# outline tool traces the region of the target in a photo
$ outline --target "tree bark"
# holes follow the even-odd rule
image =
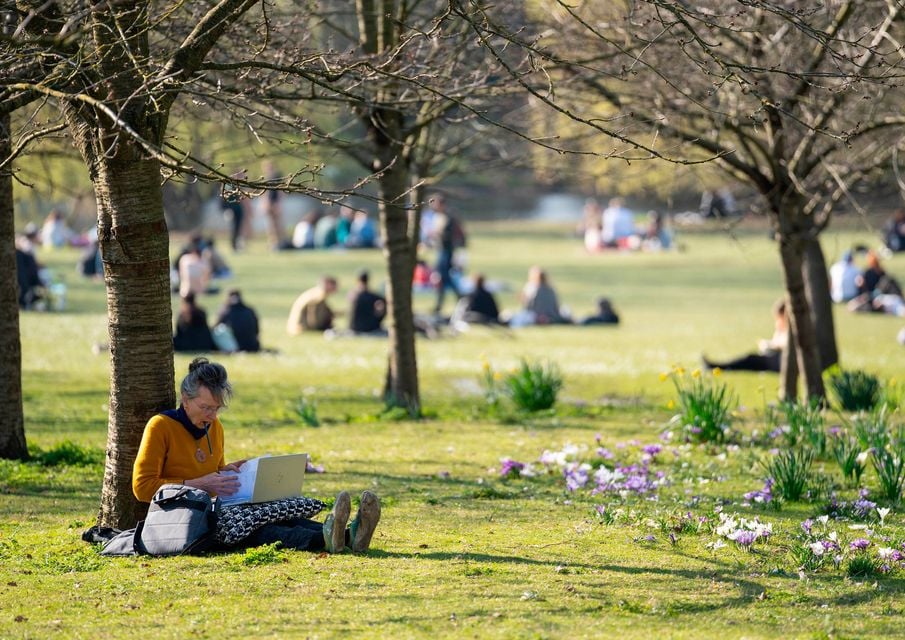
[[[823,251],[818,238],[810,237],[805,243],[804,264],[804,274],[807,297],[811,310],[812,318],[816,332],[816,338],[820,361],[821,370],[823,371],[837,363],[839,359],[835,335],[833,311],[833,303],[831,298],[829,276]]]
[[[799,378],[798,361],[798,356],[795,335],[790,326],[788,333],[787,343],[782,353],[781,360],[779,397],[781,401],[795,402],[798,397],[798,382]],[[790,308],[787,297],[787,309]]]
[[[379,178],[380,202],[379,206],[381,230],[384,242],[384,254],[387,264],[388,275],[387,300],[390,314],[389,333],[389,359],[384,398],[387,405],[405,408],[411,416],[419,416],[421,410],[418,378],[412,298],[412,284],[415,260],[414,245],[409,236],[409,222],[408,199],[405,194],[409,186],[408,170],[397,154],[389,155],[394,151],[389,143],[380,153],[382,167],[389,167]]]
[[[816,333],[806,292],[803,272],[804,260],[804,241],[800,237],[781,235],[780,240],[780,250],[785,286],[788,295],[790,330],[795,336],[798,369],[802,377],[807,401],[817,400],[822,402],[825,398],[825,391],[821,374],[820,360],[816,342]]]
[[[421,411],[418,381],[412,297],[412,283],[415,261],[414,246],[410,238],[409,203],[410,171],[403,158],[402,113],[388,108],[378,108],[370,111],[363,121],[368,128],[368,136],[375,154],[372,170],[379,172],[378,183],[380,224],[388,275],[387,300],[389,315],[389,358],[384,390],[384,399],[387,406],[404,408],[411,416],[419,416]]]
[[[154,160],[140,158],[136,149],[136,158],[128,162],[102,162],[93,181],[99,210],[99,233],[107,294],[109,341],[111,346],[110,405],[106,462],[98,525],[123,529],[133,526],[145,508],[135,499],[131,487],[132,468],[146,422],[155,414],[176,405],[173,359],[168,249],[169,242],[163,213],[159,164]]]
[[[0,459],[27,459],[28,453],[25,436],[21,379],[21,349],[16,271],[14,213],[12,166],[0,170],[0,273],[8,274],[0,279]],[[11,118],[9,113],[3,111],[0,115],[0,159],[8,158],[12,153],[11,134]]]

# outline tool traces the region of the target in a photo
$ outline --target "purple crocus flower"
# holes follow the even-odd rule
[[[811,535],[812,528],[814,523],[812,519],[809,518],[801,523],[801,528],[807,535]]]
[[[862,497],[852,503],[853,514],[860,518],[863,518],[873,512],[877,505],[873,502]]]
[[[740,530],[731,536],[731,537],[737,545],[747,550],[752,546],[759,536],[755,531],[745,530]]]
[[[598,456],[606,460],[611,460],[615,457],[613,453],[608,449],[604,447],[599,447],[596,452]]]
[[[772,501],[772,487],[775,481],[771,478],[767,478],[765,482],[764,486],[761,490],[757,490],[745,493],[744,497],[746,501],[764,504]]]
[[[503,477],[517,476],[525,467],[524,463],[508,458],[503,458],[501,461],[501,465],[499,475]]]
[[[588,467],[584,465],[571,464],[563,469],[563,475],[566,481],[567,488],[571,493],[583,487],[588,483]]]
[[[839,551],[839,544],[832,540],[822,540],[821,543],[826,551]]]
[[[662,451],[662,446],[658,444],[650,444],[642,447],[642,453],[648,458],[652,460]]]
[[[867,549],[870,544],[869,540],[862,538],[857,539],[850,542],[850,548],[853,550],[863,550]]]

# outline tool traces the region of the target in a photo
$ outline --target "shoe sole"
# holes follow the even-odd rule
[[[348,492],[342,491],[337,495],[331,515],[333,516],[331,539],[331,547],[327,549],[332,553],[342,553],[345,549],[345,532],[351,512],[351,499]]]
[[[381,511],[379,499],[375,494],[369,491],[364,491],[361,497],[361,501],[358,514],[359,524],[353,541],[352,548],[353,552],[358,553],[364,553],[368,551],[373,534],[380,519]]]

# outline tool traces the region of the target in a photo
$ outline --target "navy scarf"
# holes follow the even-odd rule
[[[163,411],[161,414],[177,421],[192,435],[195,440],[199,440],[207,435],[209,427],[206,429],[199,428],[192,423],[182,405],[180,405],[178,409]]]

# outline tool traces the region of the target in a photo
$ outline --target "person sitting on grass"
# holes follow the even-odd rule
[[[540,266],[533,266],[529,271],[528,280],[523,289],[520,296],[523,306],[523,310],[533,314],[535,324],[541,325],[558,324],[568,324],[572,321],[562,313],[560,308],[557,294],[549,283],[546,272]]]
[[[486,288],[484,275],[478,273],[475,277],[473,290],[461,298],[457,304],[450,321],[452,326],[466,326],[470,324],[479,324],[492,325],[501,324],[499,309],[493,294]]]
[[[135,497],[142,502],[150,502],[157,491],[165,484],[179,484],[203,490],[214,496],[230,496],[239,490],[239,478],[232,474],[222,474],[221,471],[238,471],[246,460],[225,463],[225,439],[223,426],[218,416],[233,394],[225,367],[202,357],[193,360],[180,386],[181,403],[177,409],[166,411],[152,417],[146,425],[133,469],[132,486]],[[279,543],[284,547],[300,550],[342,553],[348,546],[355,553],[365,553],[368,549],[381,512],[380,502],[376,494],[366,490],[362,494],[358,513],[347,529],[351,511],[351,500],[348,492],[342,490],[337,496],[332,511],[322,523],[300,518],[264,525],[241,543],[243,547]]]
[[[250,307],[244,304],[240,290],[232,289],[228,293],[226,302],[218,316],[216,324],[224,324],[229,327],[233,334],[239,351],[252,352],[260,352],[259,331],[259,322],[256,312]]]
[[[583,319],[580,323],[582,325],[619,324],[619,316],[615,311],[610,300],[604,297],[597,299],[597,309],[596,313]]]
[[[327,302],[327,298],[337,290],[338,282],[334,277],[324,276],[318,285],[307,290],[298,297],[291,308],[287,324],[287,334],[292,335],[298,335],[305,331],[318,331],[322,332],[332,328],[335,314]]]
[[[369,289],[369,274],[367,270],[362,270],[357,277],[357,286],[350,296],[349,328],[352,333],[360,335],[387,335],[386,330],[381,326],[387,312],[386,299]]]
[[[178,352],[208,352],[217,350],[208,322],[206,311],[196,304],[195,293],[189,293],[181,299],[179,314],[177,320],[174,338],[174,350]]]
[[[702,356],[702,361],[705,368],[712,369],[754,371],[766,371],[779,372],[781,367],[782,352],[786,347],[788,340],[788,320],[786,312],[786,304],[784,299],[780,299],[773,305],[774,327],[774,335],[769,339],[760,339],[757,353],[750,354],[722,363],[709,360],[706,356]]]

